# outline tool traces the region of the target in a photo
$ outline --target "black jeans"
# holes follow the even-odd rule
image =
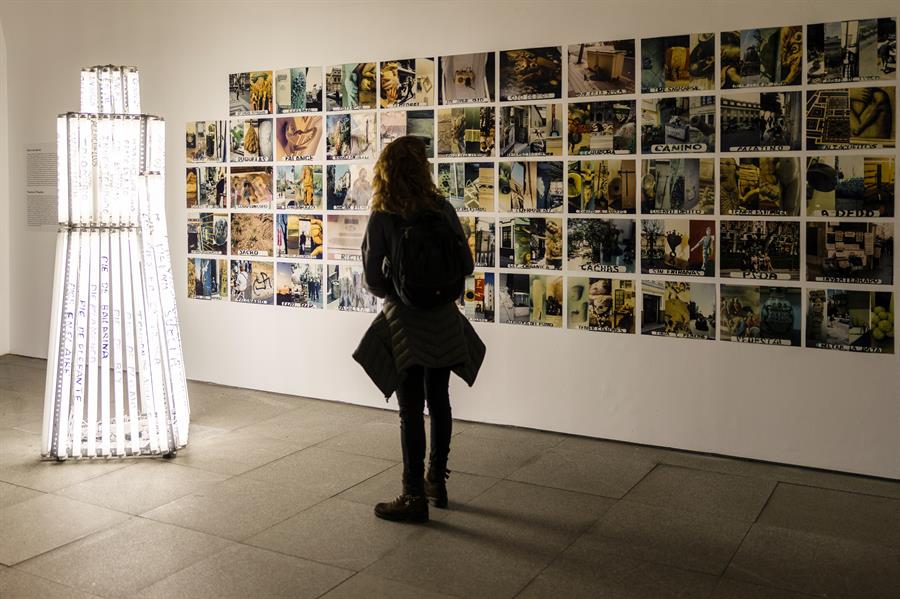
[[[450,368],[441,368],[435,369],[413,366],[406,370],[406,375],[396,391],[398,401],[401,424],[401,442],[404,466],[403,477],[404,494],[422,495],[424,491],[424,479],[425,435],[423,411],[427,400],[431,422],[431,440],[430,461],[432,465],[441,475],[446,466],[452,430],[452,419],[449,398],[449,384]]]

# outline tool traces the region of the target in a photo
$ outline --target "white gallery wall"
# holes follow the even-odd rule
[[[726,30],[898,15],[897,1],[729,1],[578,2],[430,1],[406,2],[40,2],[2,2],[0,16],[8,51],[2,89],[8,91],[8,127],[0,127],[0,281],[0,350],[32,356],[46,356],[55,233],[25,226],[23,146],[55,140],[55,114],[78,108],[78,76],[82,66],[107,63],[136,65],[141,71],[143,109],[167,119],[168,219],[188,375],[191,379],[382,407],[385,401],[350,355],[373,315],[187,300],[184,180],[184,122],[223,119],[228,115],[227,81],[229,72],[565,44],[599,40]],[[456,418],[523,426],[708,452],[900,478],[900,356],[604,334],[481,323],[477,327],[489,350],[479,382],[470,390],[456,380],[452,390]]]

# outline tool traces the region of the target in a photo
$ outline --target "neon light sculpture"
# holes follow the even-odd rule
[[[142,455],[173,456],[188,440],[189,406],[164,212],[164,120],[140,112],[138,71],[133,67],[100,66],[81,70],[81,109],[57,117],[59,219],[42,436],[42,456],[55,459]]]

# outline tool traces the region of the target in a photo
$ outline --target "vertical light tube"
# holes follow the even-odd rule
[[[123,72],[126,102],[124,112],[127,114],[138,114],[141,112],[140,99],[140,87],[138,73],[137,69],[133,67],[124,67]]]
[[[89,273],[87,364],[86,378],[87,384],[87,392],[85,399],[87,409],[86,432],[86,451],[88,457],[96,457],[97,453],[96,448],[99,393],[99,350],[100,328],[99,312],[100,298],[100,232],[92,226],[90,231],[86,233],[89,239]]]
[[[98,99],[99,95],[98,90],[99,83],[98,78],[98,71],[97,67],[87,68],[81,70],[81,77],[80,112],[85,113],[95,113],[99,112]]]
[[[125,369],[125,365],[123,353],[122,290],[122,262],[120,256],[120,239],[121,235],[119,229],[113,229],[110,233],[109,245],[110,251],[110,282],[111,300],[110,304],[112,320],[111,327],[113,387],[115,432],[115,456],[125,456],[125,442],[123,373]]]
[[[59,116],[57,120],[57,170],[58,192],[58,222],[60,227],[58,232],[54,274],[54,280],[51,303],[51,315],[48,351],[48,361],[46,373],[41,449],[42,456],[50,456],[52,448],[52,441],[56,432],[54,421],[59,398],[56,382],[60,377],[60,355],[62,348],[62,332],[64,319],[62,313],[64,299],[68,251],[68,230],[64,228],[68,220],[68,133],[66,116]]]
[[[136,344],[135,340],[134,303],[132,294],[131,243],[129,238],[132,234],[130,230],[125,230],[120,233],[122,276],[122,284],[126,375],[129,423],[130,447],[132,455],[140,454],[140,414],[138,405]]]

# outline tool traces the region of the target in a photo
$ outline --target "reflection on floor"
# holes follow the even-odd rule
[[[388,523],[374,518],[371,505],[398,493],[400,474],[397,418],[393,412],[191,382],[193,439],[174,460],[146,459],[56,464],[38,461],[44,361],[4,355],[0,365],[0,597],[281,597],[492,597],[668,597],[707,598],[896,597],[900,582],[900,482],[896,482],[547,433],[458,422],[451,452],[450,510],[431,509],[431,523],[421,526]]]

